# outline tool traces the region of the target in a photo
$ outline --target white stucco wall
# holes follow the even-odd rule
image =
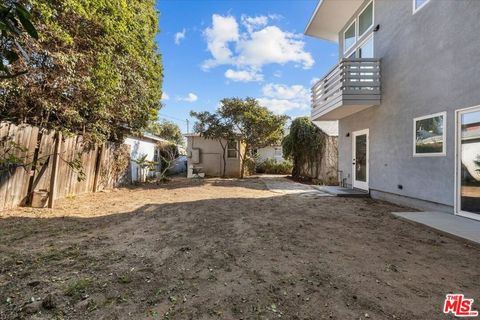
[[[130,146],[130,155],[131,161],[130,162],[131,182],[139,181],[139,165],[132,160],[137,160],[142,156],[146,154],[147,156],[146,160],[153,161],[154,158],[156,143],[150,140],[134,137],[127,137],[124,143]]]
[[[276,161],[276,162],[280,162],[284,161],[283,154],[282,146],[270,146],[258,149],[257,150],[258,159],[261,163],[262,162],[268,159],[272,159]],[[277,152],[274,151],[277,150]]]

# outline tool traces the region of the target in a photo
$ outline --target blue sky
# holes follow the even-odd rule
[[[175,121],[186,133],[186,119],[194,120],[189,117],[189,111],[214,111],[223,97],[253,97],[259,99],[261,103],[276,113],[288,115],[292,117],[309,114],[309,98],[312,79],[322,77],[337,61],[337,44],[302,35],[307,23],[317,4],[317,0],[235,1],[182,1],[166,0],[157,2],[157,8],[160,13],[160,30],[157,41],[163,60],[164,68],[163,107],[160,112],[160,117]]]

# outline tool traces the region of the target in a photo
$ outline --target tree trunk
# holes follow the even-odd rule
[[[219,140],[218,140],[221,146],[223,152],[222,155],[223,163],[222,178],[225,178],[226,176],[226,151],[228,144],[228,140],[224,147],[221,139]]]
[[[300,167],[300,162],[297,156],[294,156],[293,158],[294,166],[293,164],[292,176],[296,178],[299,177],[300,170],[299,165]]]
[[[249,146],[247,145],[245,145],[245,148],[243,156],[242,155],[241,149],[241,145],[240,143],[239,149],[239,153],[241,161],[241,167],[240,178],[243,179],[244,177],[245,171],[245,167],[247,156],[249,150]]]

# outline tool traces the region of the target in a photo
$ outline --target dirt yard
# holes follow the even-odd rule
[[[118,190],[62,200],[55,211],[24,208],[0,213],[0,319],[313,319],[445,319],[442,308],[446,292],[464,293],[467,297],[476,299],[475,307],[480,310],[480,246],[473,245],[394,218],[389,212],[406,210],[386,203],[364,199],[352,199],[281,194],[266,190],[262,179],[241,180],[176,181],[160,186]]]

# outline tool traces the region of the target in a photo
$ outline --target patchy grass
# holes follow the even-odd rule
[[[87,277],[83,277],[83,278],[76,279],[69,282],[65,290],[65,295],[66,295],[75,299],[84,298],[88,297],[87,296],[87,290],[92,286],[94,282],[92,278]]]

